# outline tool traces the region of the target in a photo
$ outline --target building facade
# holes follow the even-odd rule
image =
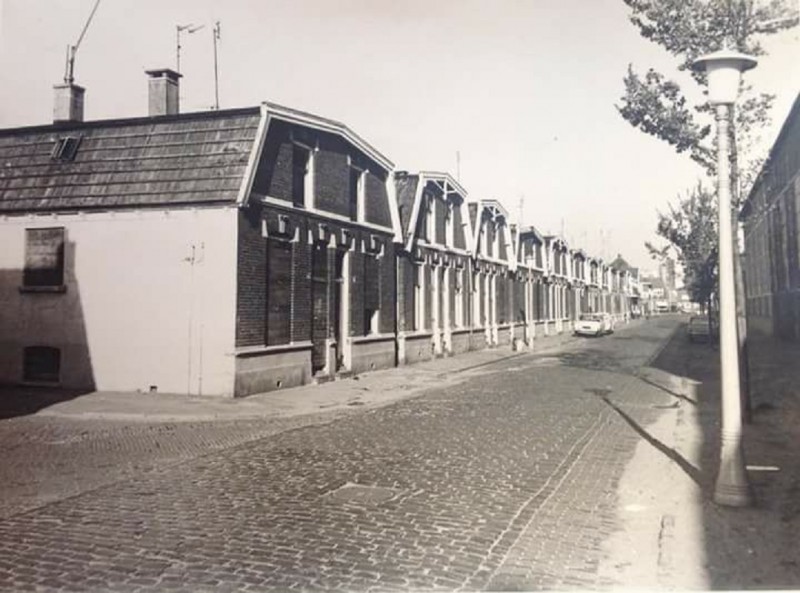
[[[54,124],[0,131],[0,235],[0,383],[51,385],[90,390],[170,392],[197,395],[242,396],[485,348],[532,349],[537,341],[571,333],[574,321],[584,310],[620,313],[628,296],[620,275],[559,237],[542,235],[535,227],[515,224],[499,200],[468,201],[465,189],[448,172],[399,172],[389,159],[341,122],[268,103],[253,108],[178,114],[178,74],[170,70],[149,71],[149,116],[84,123],[82,115],[83,88],[59,84]]]
[[[744,249],[743,265],[746,291],[746,312],[749,329],[791,340],[800,340],[800,211],[797,198],[800,193],[800,94],[795,102],[745,203],[740,215],[744,230]]]

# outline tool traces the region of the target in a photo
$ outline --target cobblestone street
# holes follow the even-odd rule
[[[672,400],[663,390],[639,379],[639,369],[657,353],[677,324],[665,319],[624,328],[607,338],[581,340],[549,354],[525,354],[465,371],[461,380],[384,407],[328,416],[200,423],[135,425],[94,421],[69,421],[28,415],[1,423],[3,518],[0,522],[0,587],[13,590],[260,589],[347,590],[605,588],[618,584],[600,573],[604,541],[621,527],[616,520],[616,486],[641,437],[629,425],[651,423]],[[52,469],[59,480],[46,479]]]

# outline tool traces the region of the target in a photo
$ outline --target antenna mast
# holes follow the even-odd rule
[[[220,34],[221,30],[219,21],[216,21],[213,34],[214,48],[214,70],[215,92],[215,109],[219,110],[219,99],[218,76],[218,68],[217,45],[218,40],[220,40]]]
[[[71,85],[74,81],[74,67],[75,55],[99,5],[100,0],[96,0],[91,12],[76,43],[73,45],[67,47],[67,53],[65,73],[64,82]]]

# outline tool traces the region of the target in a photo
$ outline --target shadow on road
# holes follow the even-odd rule
[[[694,466],[673,448],[669,447],[654,437],[638,424],[634,419],[606,397],[604,396],[600,398],[621,417],[632,429],[660,452],[674,461],[698,486],[702,487],[702,474],[700,470]]]
[[[47,387],[22,387],[9,386],[0,388],[0,420],[33,414],[40,410],[56,404],[76,398],[91,392],[91,390],[77,390],[59,389]]]
[[[677,377],[691,380],[696,392],[691,413],[700,436],[697,460],[698,468],[687,462],[680,454],[651,438],[620,410],[614,408],[641,436],[677,463],[703,491],[702,509],[705,561],[709,585],[712,589],[797,588],[800,584],[800,563],[797,556],[797,531],[800,527],[800,460],[797,453],[797,444],[800,440],[800,410],[796,386],[800,380],[800,371],[797,364],[800,349],[769,339],[751,340],[749,362],[751,374],[751,393],[755,399],[753,422],[743,426],[743,446],[748,478],[756,494],[753,506],[745,509],[720,506],[713,502],[713,491],[719,465],[721,398],[719,370],[719,351],[714,344],[689,342],[685,333],[679,330],[649,366]],[[687,398],[660,387],[684,403]]]

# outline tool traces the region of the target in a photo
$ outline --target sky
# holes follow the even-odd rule
[[[219,20],[221,33],[218,46],[220,108],[254,106],[266,100],[342,121],[395,163],[398,169],[447,171],[460,180],[470,199],[499,199],[513,217],[548,233],[563,234],[572,247],[582,247],[593,255],[612,259],[620,252],[632,265],[654,269],[643,242],[655,239],[656,215],[705,175],[686,155],[677,155],[670,146],[631,127],[617,112],[628,63],[641,71],[653,66],[691,88],[690,78],[676,71],[677,61],[639,35],[620,0],[102,0],[78,50],[75,65],[75,81],[86,88],[85,119],[90,120],[147,115],[146,69],[176,67],[176,25],[193,24],[204,28],[181,37],[181,111],[209,110],[214,104],[213,27]],[[96,0],[0,0],[0,128],[50,123],[52,117],[53,85],[63,81],[67,46],[76,42]],[[764,151],[772,144],[800,88],[800,39],[795,29],[764,41],[769,53],[747,77],[759,90],[777,94],[772,125],[764,132]]]

